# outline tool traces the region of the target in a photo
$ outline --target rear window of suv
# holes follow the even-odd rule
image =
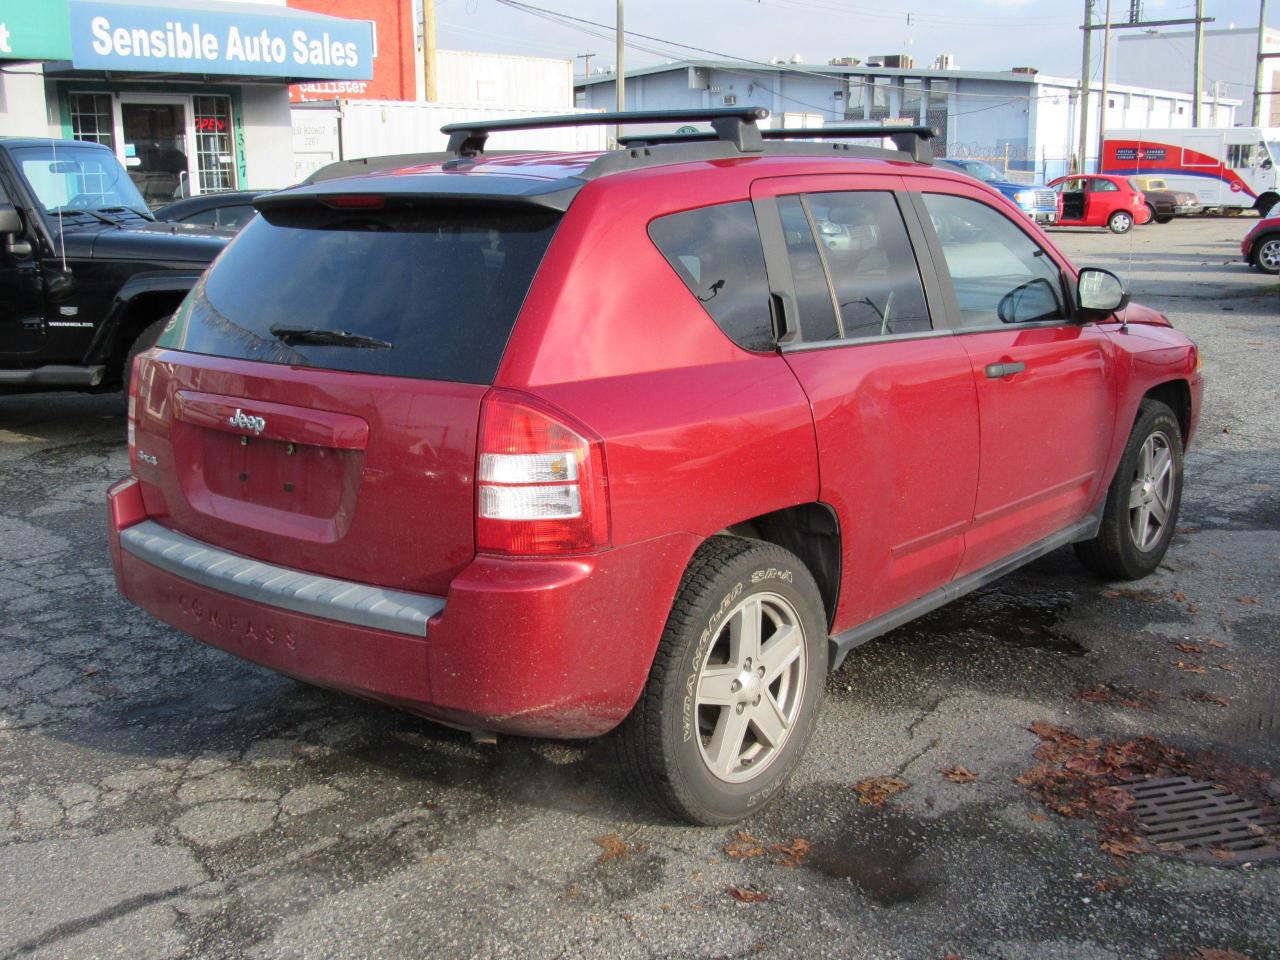
[[[468,208],[419,207],[387,212],[284,210],[253,218],[189,296],[158,344],[163,347],[222,357],[372,374],[473,383],[491,383],[525,296],[558,223],[558,212]],[[326,332],[352,335],[341,343],[316,343]],[[297,335],[298,330],[321,331],[315,336]]]

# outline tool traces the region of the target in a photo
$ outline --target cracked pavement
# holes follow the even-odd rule
[[[116,595],[105,551],[103,493],[127,469],[121,397],[38,394],[0,398],[0,958],[674,957],[786,957],[1173,960],[1201,948],[1230,949],[1255,960],[1280,957],[1280,869],[1203,866],[1145,854],[1120,864],[1099,850],[1095,825],[1046,813],[1011,779],[1034,765],[1031,723],[1044,720],[1095,737],[1155,736],[1188,750],[1209,750],[1240,763],[1277,770],[1280,585],[1280,286],[1234,261],[1249,218],[1141,227],[1128,237],[1057,230],[1055,238],[1076,260],[1128,273],[1136,299],[1166,311],[1203,346],[1210,383],[1199,437],[1188,459],[1182,529],[1162,570],[1139,584],[1111,585],[1089,578],[1064,549],[1007,579],[854,652],[828,683],[828,704],[805,763],[782,800],[743,826],[764,845],[808,840],[805,862],[787,868],[773,854],[734,860],[723,851],[735,832],[673,825],[631,799],[611,766],[607,744],[501,740],[492,748],[393,710],[305,686],[198,644],[133,608]],[[1098,684],[1157,694],[1144,710],[1079,700],[1074,693]],[[853,783],[893,775],[909,783],[881,809],[858,805]],[[1177,668],[1176,642],[1213,642],[1202,675]],[[977,773],[974,783],[949,783],[938,771],[957,764]],[[1124,875],[1129,886],[1100,893],[1099,880]],[[730,886],[768,898],[739,903]]]

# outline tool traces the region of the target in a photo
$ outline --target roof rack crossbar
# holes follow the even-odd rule
[[[897,149],[917,162],[930,163],[933,158],[930,140],[939,135],[937,129],[927,126],[833,124],[812,128],[784,128],[758,130],[760,136],[764,141],[818,139],[891,139]],[[699,132],[684,134],[677,133],[637,134],[625,136],[619,141],[625,146],[630,147],[705,142],[719,139],[714,133]]]
[[[770,116],[768,109],[756,106],[746,107],[640,111],[606,112],[451,123],[442,127],[441,132],[449,136],[448,152],[458,158],[473,157],[483,153],[488,136],[494,132],[540,129],[554,127],[709,122],[716,133],[706,137],[732,143],[741,152],[759,152],[763,146],[757,122]]]

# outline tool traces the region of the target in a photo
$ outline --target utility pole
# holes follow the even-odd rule
[[[429,102],[437,101],[436,48],[436,27],[435,0],[423,0],[423,56],[424,78],[424,99]]]
[[[1084,33],[1081,75],[1081,86],[1079,102],[1079,166],[1078,173],[1087,173],[1085,156],[1088,143],[1088,132],[1091,53],[1092,19],[1093,0],[1085,0],[1083,29]]]
[[[1109,49],[1111,34],[1111,0],[1106,0],[1103,40],[1102,65],[1102,73],[1099,112],[1098,147],[1097,155],[1100,171],[1102,162],[1107,122],[1109,71]]]
[[[590,76],[590,61],[597,55],[593,52],[588,52],[577,56],[574,58],[584,60],[584,77],[589,78]]]
[[[1264,52],[1264,44],[1266,32],[1266,20],[1267,0],[1260,0],[1259,20],[1257,38],[1257,56],[1252,115],[1252,125],[1257,127],[1266,126],[1263,113],[1263,99],[1264,67],[1268,57]]]
[[[615,71],[616,85],[616,110],[620,112],[626,110],[625,87],[625,69],[624,65],[625,53],[624,0],[617,0],[616,11],[616,67]],[[618,124],[615,132],[616,138],[620,140],[623,133],[622,125]]]
[[[1203,72],[1204,0],[1196,0],[1194,47],[1194,75],[1192,127],[1199,127],[1201,119],[1201,102],[1203,82]]]

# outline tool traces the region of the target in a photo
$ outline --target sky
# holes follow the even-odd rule
[[[798,54],[808,64],[825,64],[831,57],[852,56],[865,61],[868,56],[907,51],[921,66],[929,66],[940,52],[953,54],[955,69],[1002,70],[1028,65],[1055,76],[1079,76],[1084,0],[922,0],[904,3],[885,0],[628,0],[625,9],[625,31],[658,39],[630,38],[625,62],[628,69],[684,58],[718,58],[712,54],[673,45],[686,44],[737,59],[764,61]],[[526,0],[532,6],[605,25],[604,29],[581,24],[573,26],[506,5],[500,0],[436,0],[438,47],[568,58],[593,51],[592,69],[614,65],[613,28],[617,0]],[[1256,28],[1260,0],[1205,0],[1205,15],[1217,18],[1208,28]],[[1175,19],[1194,16],[1195,0],[1143,0],[1145,19]],[[1128,19],[1129,0],[1113,0],[1112,22]],[[1280,4],[1273,3],[1268,18],[1271,26],[1280,26]],[[1107,0],[1096,0],[1097,23]],[[583,60],[575,60],[575,72],[582,74]]]

